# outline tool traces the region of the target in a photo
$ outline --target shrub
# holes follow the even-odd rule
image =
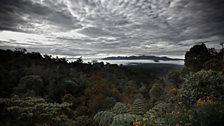
[[[179,88],[179,87],[183,82],[183,80],[182,73],[178,71],[173,71],[169,73],[167,77],[169,81],[173,84],[178,88]]]
[[[222,126],[224,123],[224,106],[223,102],[214,102],[208,101],[202,105],[198,107],[196,107],[196,110],[195,110],[198,116],[196,116],[193,118],[197,120],[196,122],[195,120],[195,125],[212,126]]]
[[[131,126],[133,122],[137,119],[140,119],[141,117],[142,116],[133,115],[135,114],[126,113],[124,114],[119,114],[113,117],[113,121],[111,125],[112,126]]]
[[[207,71],[203,70],[192,74],[186,78],[186,81],[180,91],[180,96],[181,100],[188,105],[193,105],[197,99],[204,98],[208,96],[214,97],[219,99],[223,99],[224,93],[224,77],[221,73],[212,71]]]
[[[5,98],[1,98],[0,101],[1,112],[0,113],[0,122],[5,125],[8,124],[12,126],[22,125],[24,126],[35,125],[39,124],[40,125],[47,125],[51,126],[56,125],[60,126],[65,123],[72,122],[65,113],[70,111],[69,106],[71,105],[66,103],[61,104],[51,103],[46,102],[45,100],[41,98],[31,97],[20,98],[18,97],[14,97],[10,99]]]
[[[43,86],[43,81],[41,77],[38,75],[27,75],[29,76],[25,76],[21,78],[17,87],[15,88],[14,89],[15,93],[21,96],[41,96],[41,92],[44,85]]]
[[[133,103],[131,110],[132,113],[137,115],[141,115],[145,113],[145,105],[143,100],[141,99],[136,99]]]
[[[158,83],[154,84],[150,90],[149,91],[150,100],[154,103],[155,102],[161,99],[162,94],[163,96],[164,90],[164,86],[161,84],[156,84]]]
[[[121,103],[122,102],[118,102],[114,105],[113,110],[113,112],[117,114],[119,114],[128,113],[128,109],[125,104]]]
[[[116,115],[114,113],[106,111],[100,111],[102,112],[98,112],[94,117],[94,121],[100,126],[108,126],[112,123],[114,115]]]
[[[205,100],[200,100],[201,104],[195,107],[190,107],[190,108],[183,105],[174,105],[174,106],[170,112],[166,113],[165,120],[166,120],[166,124],[171,125],[175,125],[198,126],[222,126],[224,122],[224,106],[223,102],[220,102],[214,101],[210,99],[203,99]]]
[[[148,119],[146,124],[151,126],[151,125],[155,126],[154,125],[162,126],[166,124],[165,119],[165,114],[169,109],[170,107],[168,103],[160,103],[156,105],[155,106],[145,113],[144,117]]]

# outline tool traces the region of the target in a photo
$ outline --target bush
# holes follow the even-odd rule
[[[95,122],[100,126],[108,126],[112,123],[114,115],[116,115],[114,113],[106,111],[100,111],[102,112],[98,112],[94,117]]]
[[[43,82],[42,78],[38,75],[27,75],[29,76],[25,76],[20,79],[18,86],[14,89],[16,94],[22,96],[41,96],[42,94]]]
[[[140,99],[136,99],[133,103],[131,110],[133,114],[139,115],[143,115],[145,112],[145,107],[144,100]]]
[[[141,113],[142,115],[144,111],[144,104],[143,100],[139,99],[136,99],[132,106],[132,113],[129,113],[129,111],[125,104],[119,102],[115,104],[112,110],[112,112],[108,111],[101,111],[96,114],[95,113],[94,120],[99,126],[130,126],[134,123],[142,123],[142,118]],[[135,113],[137,114],[132,114]]]
[[[156,105],[152,108],[147,111],[144,115],[145,119],[146,117],[147,119],[146,125],[149,126],[164,126],[166,124],[165,119],[165,113],[168,111],[170,107],[168,103],[160,103]]]
[[[176,106],[171,109],[173,110],[167,113],[166,112],[165,121],[166,119],[166,124],[171,125],[175,125],[198,126],[222,126],[224,123],[224,106],[223,102],[211,102],[211,100],[206,99],[208,100],[203,100],[203,104],[201,104],[195,107],[190,107],[190,108],[183,105],[173,105]]]
[[[125,114],[119,114],[113,117],[113,121],[111,125],[112,126],[131,126],[134,121],[139,118],[141,118],[141,116],[134,115],[134,114],[127,113]]]
[[[161,100],[161,96],[163,95],[165,91],[164,90],[164,85],[159,83],[155,83],[149,91],[149,94],[151,102],[155,103],[156,101]]]
[[[72,122],[65,113],[70,111],[69,106],[71,105],[66,103],[61,104],[51,103],[46,102],[43,98],[29,97],[21,98],[17,97],[13,97],[9,99],[7,98],[1,98],[0,101],[0,108],[1,106],[0,114],[0,118],[2,125],[18,126],[19,125],[27,126],[32,125],[45,125],[52,126],[56,125],[61,126],[66,124],[64,123],[67,123]]]
[[[119,114],[128,113],[128,109],[125,104],[124,104],[120,102],[119,102],[115,104],[113,108],[113,112],[117,114]]]
[[[188,105],[193,105],[198,99],[207,97],[208,96],[214,97],[220,99],[224,99],[224,77],[220,72],[208,71],[203,70],[192,74],[186,78],[186,82],[184,83],[182,88],[180,91],[180,96],[181,100]]]
[[[194,118],[194,119],[198,120],[194,123],[196,123],[195,125],[212,126],[223,126],[224,122],[224,106],[223,102],[221,103],[222,102],[218,102],[210,103],[208,102],[196,108],[197,117],[196,115]]]
[[[179,88],[179,87],[183,82],[184,81],[182,76],[183,76],[181,72],[179,71],[172,71],[174,72],[170,72],[167,77],[169,81],[173,84],[178,88]]]

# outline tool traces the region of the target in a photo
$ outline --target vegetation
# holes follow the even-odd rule
[[[183,85],[181,91],[180,89],[181,94],[180,96],[183,101],[187,103],[185,104],[191,105],[197,100],[201,98],[211,97],[216,98],[220,100],[224,100],[224,78],[224,74],[223,76],[220,72],[210,71],[212,70],[207,71],[203,70],[192,74],[187,77],[185,82]]]
[[[25,125],[37,125],[35,126],[42,125],[55,125],[62,126],[66,125],[68,126],[72,124],[73,123],[71,119],[68,119],[69,115],[65,115],[71,113],[69,107],[70,105],[66,103],[59,104],[57,103],[47,103],[44,99],[40,98],[32,97],[19,98],[18,96],[15,96],[9,99],[7,98],[1,98],[0,101],[1,110],[0,114],[1,118],[1,122],[0,125],[8,125],[12,126]]]
[[[94,117],[95,123],[101,126],[129,126],[133,124],[136,120],[141,119],[143,114],[141,110],[144,110],[144,103],[142,99],[136,99],[133,104],[132,107],[132,113],[131,114],[131,110],[129,110],[125,104],[119,102],[115,104],[112,110],[113,111],[101,111],[97,113]],[[140,110],[140,112],[136,111],[139,110]],[[137,114],[134,113],[137,112]]]
[[[170,71],[167,75],[161,76],[161,75],[129,68],[121,65],[107,64],[96,62],[86,63],[80,58],[73,62],[68,62],[63,58],[53,58],[50,56],[32,52],[28,52],[24,49],[16,49],[15,51],[7,50],[0,50],[0,118],[0,125],[7,126],[28,126],[32,125],[37,126],[100,126],[199,126],[222,126],[224,122],[224,48],[219,51],[207,48],[205,44],[199,44],[191,48],[185,55],[185,68],[179,71]]]

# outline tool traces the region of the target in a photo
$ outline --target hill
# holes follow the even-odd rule
[[[156,62],[163,61],[169,61],[180,60],[184,60],[182,59],[174,58],[170,58],[165,56],[161,57],[155,56],[150,56],[143,55],[139,56],[130,56],[124,57],[126,56],[111,57],[102,58],[102,60],[152,60]]]

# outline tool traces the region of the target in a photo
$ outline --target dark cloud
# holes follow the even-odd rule
[[[21,6],[25,5],[24,4],[22,1],[18,0],[19,1],[15,0],[1,0],[0,3],[0,28],[3,30],[11,30],[16,29],[16,27],[17,23],[21,23],[21,24],[25,22],[20,18],[20,13],[17,12],[17,11],[22,8],[18,8]],[[18,5],[19,7],[17,7]]]
[[[70,15],[65,12],[60,10],[60,8],[51,8],[47,6],[42,5],[39,3],[35,3],[31,0],[1,0],[0,3],[0,26],[1,30],[20,30],[26,32],[26,29],[20,29],[19,25],[20,26],[29,26],[30,28],[34,27],[32,23],[39,23],[43,21],[47,22],[60,28],[61,31],[71,29],[79,28],[82,26],[79,24],[74,24],[75,19],[73,19]]]
[[[224,0],[136,0],[57,0],[0,0],[0,30],[5,31],[21,32],[31,33],[43,36],[43,38],[39,40],[34,40],[38,43],[31,43],[30,38],[23,43],[25,47],[34,48],[39,49],[52,44],[50,53],[69,55],[74,55],[74,51],[78,54],[88,55],[105,54],[128,54],[132,55],[139,54],[158,54],[181,55],[192,45],[202,41],[208,41],[209,46],[218,46],[219,42],[224,38]],[[13,38],[10,39],[10,35],[1,39],[6,46],[8,41],[8,45],[18,46],[22,42],[18,39],[12,42],[10,42]],[[46,44],[39,42],[46,39]]]

